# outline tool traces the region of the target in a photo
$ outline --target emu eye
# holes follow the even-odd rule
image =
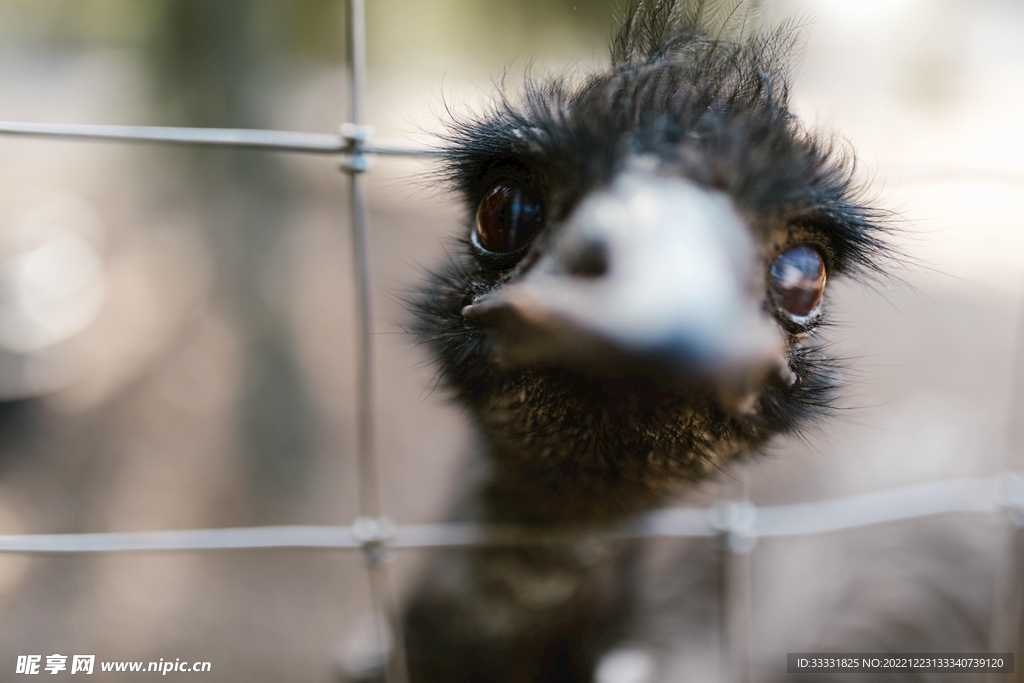
[[[825,267],[820,253],[811,246],[801,245],[789,249],[780,254],[772,264],[770,270],[772,295],[777,305],[792,316],[803,317],[812,313],[822,297],[826,279]]]
[[[478,245],[488,252],[503,254],[515,251],[526,245],[537,233],[543,223],[543,208],[538,193],[508,180],[497,181],[486,193],[477,208],[475,233]]]

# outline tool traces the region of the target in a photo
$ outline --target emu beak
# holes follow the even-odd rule
[[[495,352],[501,363],[511,367],[530,365],[567,366],[606,375],[643,373],[674,385],[711,387],[729,408],[744,413],[766,380],[786,381],[790,377],[781,331],[762,309],[763,285],[758,288],[758,253],[746,222],[738,215],[728,196],[686,180],[627,171],[608,187],[586,198],[560,229],[539,260],[522,278],[500,287],[464,309],[464,317],[491,325],[495,331]]]

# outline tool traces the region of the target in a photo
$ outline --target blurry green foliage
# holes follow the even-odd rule
[[[437,52],[450,57],[453,52],[468,57],[505,59],[569,47],[578,49],[604,37],[611,25],[620,0],[367,0],[371,66],[392,67],[406,66]],[[6,45],[32,43],[53,47],[143,47],[166,33],[167,23],[179,4],[190,0],[0,0],[0,37]],[[206,0],[213,14],[220,3],[235,5],[233,16],[244,15],[246,26],[239,27],[253,53],[262,55],[289,54],[320,60],[343,60],[344,0],[245,0],[242,10],[230,0]],[[224,27],[210,26],[215,31]]]
[[[158,23],[164,2],[136,2],[129,0],[0,0],[0,39],[5,46],[23,46],[27,44],[37,44],[49,47],[59,46],[76,47],[127,47],[146,42]]]
[[[502,63],[515,57],[526,58],[575,54],[596,44],[603,53],[606,35],[611,31],[619,2],[614,0],[370,0],[367,7],[369,56],[371,66],[400,70],[419,60],[438,61],[462,58]]]

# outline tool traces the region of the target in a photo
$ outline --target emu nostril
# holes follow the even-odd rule
[[[565,258],[565,266],[568,273],[575,276],[587,278],[601,277],[607,273],[609,266],[607,245],[603,240],[589,239],[568,254]]]

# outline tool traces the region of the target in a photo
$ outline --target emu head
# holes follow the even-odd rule
[[[580,82],[528,80],[520,97],[503,96],[485,116],[451,125],[446,158],[446,176],[466,203],[466,225],[456,253],[417,299],[418,331],[439,362],[442,379],[471,411],[501,483],[494,485],[496,515],[514,508],[530,519],[582,519],[633,511],[784,432],[790,432],[828,407],[834,386],[834,364],[815,341],[828,304],[827,282],[840,275],[875,270],[885,250],[880,213],[861,203],[852,179],[852,162],[828,139],[819,139],[802,129],[788,107],[786,60],[793,43],[789,29],[728,40],[729,19],[715,19],[709,2],[641,2],[631,11],[613,45],[611,68]]]

